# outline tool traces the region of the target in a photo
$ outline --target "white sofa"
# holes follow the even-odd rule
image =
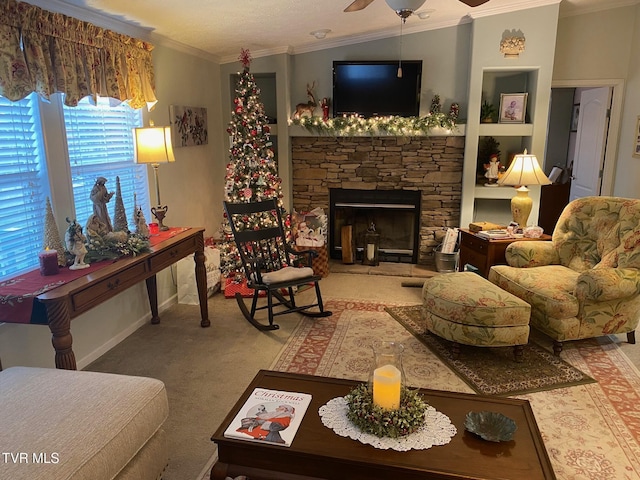
[[[106,479],[129,480],[157,480],[161,477],[168,460],[167,445],[163,425],[168,415],[168,402],[164,384],[157,379],[92,372],[23,367],[10,367],[0,373],[0,478],[16,480],[101,480]]]

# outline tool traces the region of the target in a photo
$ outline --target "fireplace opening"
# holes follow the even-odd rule
[[[405,263],[417,263],[418,256],[420,209],[420,190],[373,190],[329,189],[330,208],[329,251],[331,258],[342,259],[342,227],[352,225],[352,234],[354,241],[357,261],[362,261],[365,245],[365,236],[372,223],[379,236],[379,261]]]

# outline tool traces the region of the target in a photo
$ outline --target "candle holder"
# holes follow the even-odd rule
[[[399,438],[415,432],[425,425],[425,415],[428,405],[417,391],[402,386],[399,408],[392,410],[386,409],[374,404],[371,388],[364,382],[352,390],[346,397],[348,409],[347,418],[360,430],[380,437]]]
[[[358,386],[349,393],[346,398],[348,407],[347,418],[362,431],[381,437],[397,438],[414,432],[425,424],[425,413],[428,406],[416,390],[409,389],[405,385],[405,377],[402,364],[403,344],[391,341],[379,341],[372,345],[374,355],[369,382]]]
[[[372,393],[374,404],[389,410],[397,409],[399,406],[402,387],[405,385],[405,376],[402,361],[404,346],[399,343],[391,341],[377,341],[372,344],[373,354],[373,361],[369,379],[369,383]]]

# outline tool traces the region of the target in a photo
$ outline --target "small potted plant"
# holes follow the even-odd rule
[[[481,123],[493,123],[493,118],[496,112],[495,107],[491,104],[484,100],[481,107],[480,119]]]

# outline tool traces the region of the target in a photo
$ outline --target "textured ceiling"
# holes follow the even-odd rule
[[[184,0],[180,2],[173,0],[25,0],[49,10],[57,11],[84,19],[78,12],[106,14],[120,21],[141,27],[156,35],[202,51],[222,62],[235,61],[241,48],[249,48],[254,56],[289,51],[297,53],[400,34],[400,19],[383,0],[376,0],[367,8],[359,12],[343,13],[352,0]],[[409,17],[404,26],[404,33],[441,28],[468,22],[471,16],[482,16],[529,8],[533,6],[556,4],[560,0],[490,0],[482,6],[471,8],[457,0],[428,0],[416,13],[431,11],[428,19],[420,19],[416,14]],[[560,7],[561,16],[640,3],[640,0],[561,0]],[[309,33],[319,29],[331,29],[324,40],[317,40]]]

